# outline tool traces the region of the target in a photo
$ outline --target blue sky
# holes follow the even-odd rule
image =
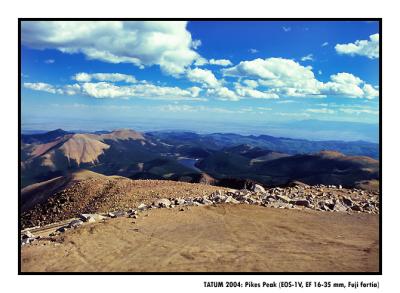
[[[271,132],[276,135],[308,136],[306,129],[293,129],[293,122],[308,120],[342,121],[377,124],[379,115],[379,26],[377,22],[355,21],[311,21],[307,22],[247,21],[195,21],[187,22],[22,22],[22,129],[110,130],[115,128],[128,127],[140,130],[181,129],[205,132],[225,131],[257,134]],[[270,125],[292,125],[275,134]],[[333,137],[345,132],[342,123],[338,123],[337,130]],[[351,140],[355,133],[340,138]]]

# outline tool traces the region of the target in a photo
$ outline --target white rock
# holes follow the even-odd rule
[[[143,203],[139,205],[138,208],[138,209],[142,211],[148,208],[147,207],[144,203]]]
[[[204,198],[202,201],[202,203],[206,205],[210,205],[214,203],[212,201],[207,199],[208,198]]]
[[[85,222],[88,222],[88,219],[91,218],[95,221],[99,221],[103,219],[105,219],[105,217],[101,215],[97,214],[82,214],[78,217]]]
[[[35,237],[30,231],[26,231],[24,232],[23,232],[21,236],[22,236],[23,239],[30,238],[35,238]]]
[[[169,200],[165,198],[161,199],[155,200],[153,204],[157,207],[169,207],[171,204],[170,200]]]
[[[115,212],[110,212],[108,213],[109,217],[113,218],[126,216],[128,214],[124,211],[113,211]]]
[[[266,192],[265,190],[261,185],[255,184],[253,190],[255,192],[265,193]]]
[[[181,205],[185,204],[185,200],[181,198],[177,198],[176,200],[175,198],[175,204],[177,205]]]
[[[23,238],[21,241],[21,245],[25,245],[30,243],[33,238]]]
[[[226,203],[231,203],[236,204],[240,203],[239,201],[230,196],[229,196],[223,201]]]

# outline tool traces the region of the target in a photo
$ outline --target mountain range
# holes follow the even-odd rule
[[[239,187],[248,181],[262,184],[266,186],[282,186],[295,180],[310,184],[331,184],[352,187],[377,188],[379,177],[379,144],[361,141],[350,142],[336,141],[314,141],[276,137],[264,135],[256,136],[252,135],[248,136],[228,133],[200,134],[192,132],[151,132],[143,133],[128,129],[120,129],[113,131],[100,131],[93,133],[74,133],[58,129],[45,133],[21,135],[21,182],[23,187],[45,181],[83,169],[109,176],[114,175],[135,179],[156,179],[195,182],[232,187]]]

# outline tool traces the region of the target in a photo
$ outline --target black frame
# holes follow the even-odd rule
[[[18,18],[18,149],[18,220],[17,242],[18,248],[18,275],[382,275],[382,178],[382,18]],[[24,21],[131,21],[129,20],[144,21],[377,21],[379,24],[379,121],[379,162],[380,166],[379,171],[379,272],[282,272],[188,272],[48,272],[44,273],[40,272],[21,272],[21,251],[20,238],[21,224],[20,220],[21,208],[21,164],[21,126],[22,122],[21,117],[21,22]]]

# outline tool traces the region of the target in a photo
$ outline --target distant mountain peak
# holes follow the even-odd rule
[[[344,157],[346,156],[342,153],[337,151],[327,150],[323,150],[317,153],[317,154],[324,157],[334,158],[339,157]]]
[[[69,160],[74,160],[79,165],[82,163],[92,163],[96,162],[99,156],[104,153],[104,151],[110,147],[110,146],[96,139],[96,135],[84,134],[74,134],[60,146],[59,150],[60,149]]]
[[[137,140],[145,140],[145,138],[143,134],[134,130],[125,128],[121,128],[123,129],[117,129],[113,131],[110,133],[100,135],[100,136],[103,139],[118,140],[126,140],[130,139]]]

